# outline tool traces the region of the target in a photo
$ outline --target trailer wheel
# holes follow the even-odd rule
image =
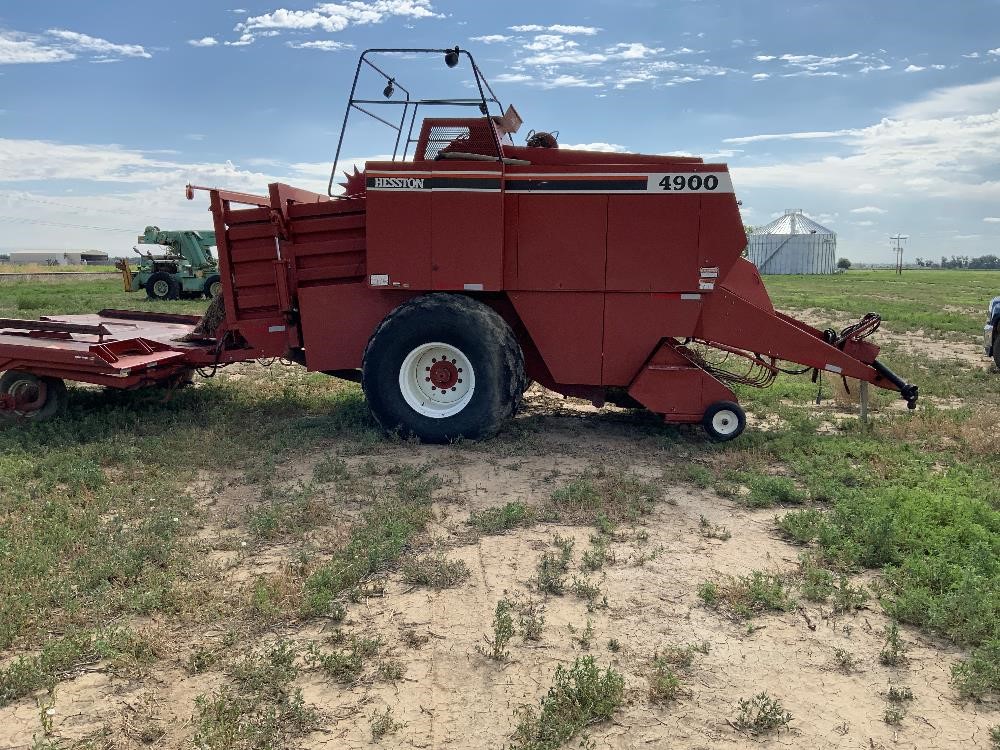
[[[477,439],[493,437],[515,412],[520,402],[525,380],[523,353],[509,326],[492,308],[466,296],[441,293],[421,296],[404,303],[384,319],[369,341],[363,358],[362,385],[372,414],[383,429],[416,436],[425,442],[442,443],[460,438]]]
[[[11,421],[18,420],[44,421],[58,413],[66,402],[66,388],[63,380],[51,377],[41,377],[21,371],[5,371],[0,378],[0,418]]]
[[[155,300],[175,300],[179,298],[180,294],[180,285],[176,278],[170,274],[162,271],[153,273],[146,282],[145,287],[148,298]]]
[[[204,296],[208,299],[213,299],[222,293],[222,286],[220,274],[212,274],[206,278],[203,287]]]
[[[703,415],[702,424],[709,437],[716,441],[721,442],[731,440],[737,437],[744,431],[746,424],[746,416],[744,411],[737,403],[726,401],[719,401],[710,405]]]

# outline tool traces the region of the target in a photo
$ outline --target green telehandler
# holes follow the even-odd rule
[[[122,274],[125,291],[134,292],[144,288],[148,297],[154,300],[172,300],[184,297],[200,297],[215,298],[222,290],[217,260],[213,257],[211,249],[216,243],[214,231],[177,230],[173,231],[162,230],[155,226],[147,226],[133,249],[139,254],[138,268],[131,267],[125,258],[115,264]]]

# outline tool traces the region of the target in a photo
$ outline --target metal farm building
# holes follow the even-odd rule
[[[765,226],[754,229],[748,237],[748,259],[756,265],[761,274],[833,274],[836,270],[836,234],[804,215],[801,209],[786,209],[785,214]]]

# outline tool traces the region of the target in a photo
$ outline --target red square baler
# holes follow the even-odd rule
[[[275,183],[263,197],[210,189],[223,287],[224,317],[201,341],[182,343],[156,326],[194,325],[171,316],[138,322],[132,339],[151,349],[117,372],[76,372],[12,354],[11,334],[0,335],[0,367],[50,379],[63,377],[130,387],[182,376],[191,369],[258,357],[285,356],[312,370],[360,380],[373,415],[382,427],[436,442],[493,435],[516,411],[531,380],[565,395],[646,408],[672,423],[701,423],[714,439],[732,439],[745,428],[733,384],[768,386],[785,362],[899,391],[913,408],[918,391],[877,361],[878,347],[866,340],[880,323],[873,313],[842,332],[820,331],[775,311],[756,268],[741,256],[747,242],[728,167],[694,158],[560,149],[553,135],[533,132],[524,146],[514,145],[520,119],[513,107],[504,111],[470,55],[458,49],[406,51],[445,55],[450,68],[466,58],[481,96],[473,99],[417,100],[370,58],[399,50],[367,50],[360,58],[343,126],[357,110],[369,116],[377,103],[403,110],[399,123],[377,117],[397,131],[393,160],[367,162],[364,171],[349,175],[343,194],[318,194]],[[40,355],[76,346],[93,332],[17,332],[19,345],[30,341]],[[22,381],[20,396],[8,392],[0,406],[25,415],[41,396]],[[475,117],[425,117],[416,130],[418,110],[440,105],[477,107]],[[358,97],[359,75],[373,71],[386,83],[383,101]],[[106,314],[89,320],[59,319],[66,324],[110,327]]]

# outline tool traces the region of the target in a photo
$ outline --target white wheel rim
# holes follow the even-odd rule
[[[469,404],[475,389],[475,373],[466,355],[459,348],[440,342],[432,342],[415,347],[404,359],[399,372],[399,387],[406,403],[419,414],[432,418],[447,418],[460,412]]]
[[[734,434],[739,428],[739,419],[737,414],[731,410],[727,409],[723,409],[715,413],[712,418],[712,425],[717,434],[725,436]]]
[[[210,285],[210,296],[213,297],[217,296],[221,291],[222,286],[220,282],[215,282]]]
[[[169,291],[169,286],[167,282],[162,280],[159,280],[153,284],[154,295],[163,297],[167,295]]]

